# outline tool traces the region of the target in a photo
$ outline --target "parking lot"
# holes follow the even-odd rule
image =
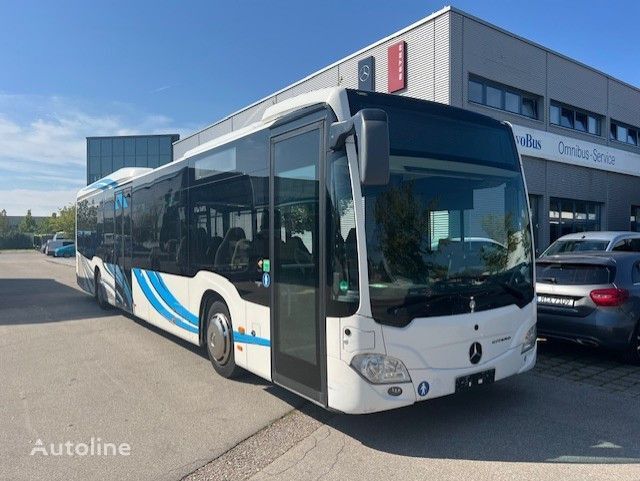
[[[601,390],[631,398],[640,398],[640,366],[628,365],[618,360],[614,354],[600,351],[594,348],[571,344],[546,342],[540,339],[538,360],[534,373],[538,375],[596,387]]]
[[[90,297],[77,290],[73,261],[47,258],[34,252],[13,253],[0,251],[0,371],[3,387],[0,391],[0,478],[7,479],[201,479],[459,479],[549,479],[640,480],[640,367],[625,365],[609,354],[577,346],[539,342],[539,362],[534,371],[477,391],[430,401],[395,411],[364,416],[345,416],[320,410],[279,388],[248,375],[235,382],[216,377],[205,355],[198,349],[116,311],[100,311]],[[31,453],[38,439],[44,443],[87,442],[92,438],[131,445],[129,456],[47,456]]]

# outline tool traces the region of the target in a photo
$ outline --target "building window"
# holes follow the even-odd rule
[[[520,96],[512,92],[505,91],[505,110],[515,113],[520,113]]]
[[[640,206],[634,205],[631,206],[630,221],[630,229],[631,231],[640,232]]]
[[[573,111],[569,109],[565,108],[561,108],[561,112],[560,125],[567,128],[574,128],[573,115]]]
[[[549,215],[550,225],[550,241],[552,242],[564,235],[577,232],[592,231],[599,231],[601,228],[601,204],[593,202],[569,199],[551,198]]]
[[[503,109],[503,101],[502,97],[504,92],[501,90],[492,86],[486,86],[486,105],[499,109]]]
[[[638,145],[639,135],[639,129],[635,127],[631,126],[612,120],[610,124],[610,140],[630,144],[636,146]]]
[[[534,95],[494,82],[474,76],[470,76],[468,86],[468,101],[480,104],[535,119],[538,119],[538,97]]]
[[[564,127],[595,135],[601,135],[601,130],[602,116],[573,107],[565,105],[552,101],[550,105],[549,118],[550,123]]]

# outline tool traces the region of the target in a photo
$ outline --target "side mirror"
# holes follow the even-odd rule
[[[335,149],[342,146],[347,136],[355,132],[358,151],[360,178],[362,185],[384,185],[388,183],[390,174],[389,165],[389,139],[388,118],[384,109],[362,109],[349,120],[332,124],[330,131],[331,148]]]

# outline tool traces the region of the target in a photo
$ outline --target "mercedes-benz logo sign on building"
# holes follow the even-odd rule
[[[360,68],[360,72],[359,79],[361,82],[365,82],[369,79],[370,73],[370,66],[365,64]]]
[[[374,79],[375,75],[375,60],[373,56],[369,56],[358,61],[358,89],[365,91],[375,91],[375,83]]]
[[[474,342],[470,347],[469,351],[469,355],[470,361],[472,364],[476,364],[481,360],[482,354],[482,347],[480,343],[478,342]]]

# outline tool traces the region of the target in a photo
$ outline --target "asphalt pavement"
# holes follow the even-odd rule
[[[15,480],[51,479],[68,480],[178,480],[302,404],[301,399],[250,374],[237,381],[228,381],[217,375],[201,350],[147,324],[125,316],[114,310],[101,311],[90,296],[80,291],[76,284],[73,263],[66,260],[55,261],[38,253],[1,251],[0,259],[0,479]],[[94,445],[112,443],[119,447],[126,443],[130,448],[129,455],[76,455],[74,446],[91,444],[92,437]],[[74,443],[70,457],[64,443]],[[63,455],[57,454],[61,443]]]

